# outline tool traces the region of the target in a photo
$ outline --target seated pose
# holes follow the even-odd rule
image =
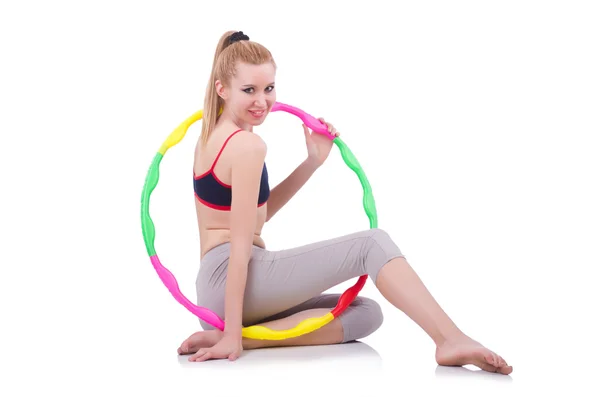
[[[335,307],[340,295],[323,293],[336,285],[367,274],[385,298],[419,325],[432,339],[436,346],[435,357],[438,364],[451,366],[474,365],[491,372],[510,374],[512,369],[503,358],[464,334],[436,302],[390,236],[382,229],[370,229],[294,248],[275,251],[268,250],[261,236],[262,227],[291,199],[328,157],[333,144],[332,140],[317,133],[312,133],[303,124],[308,157],[285,179],[271,190],[265,160],[267,147],[261,137],[253,132],[253,127],[262,124],[276,101],[275,80],[276,65],[270,52],[241,32],[224,33],[218,44],[206,93],[201,135],[195,150],[193,184],[201,244],[200,267],[196,283],[198,305],[210,309],[225,320],[225,329],[221,331],[200,320],[203,329],[187,338],[178,349],[178,353],[190,355],[189,361],[202,361],[210,359],[237,359],[243,350],[277,346],[338,344],[357,340],[371,334],[381,326],[383,319],[381,308],[376,301],[359,295],[339,317],[314,332],[283,340],[258,340],[241,337],[243,326],[260,325],[276,330],[291,329],[304,319],[323,316]],[[326,122],[331,136],[340,136],[333,124]]]

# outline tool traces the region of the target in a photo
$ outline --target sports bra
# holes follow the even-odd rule
[[[204,173],[198,176],[194,173],[194,190],[196,198],[203,204],[214,209],[227,211],[231,209],[232,193],[231,185],[228,185],[219,180],[214,172],[214,168],[229,139],[243,129],[238,129],[229,136],[224,143],[214,161],[210,169]],[[264,205],[267,201],[270,195],[270,189],[268,179],[268,174],[266,164],[263,164],[258,201],[258,207]]]

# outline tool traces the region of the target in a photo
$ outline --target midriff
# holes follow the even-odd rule
[[[231,241],[230,220],[231,216],[229,211],[223,211],[210,208],[197,201],[195,202],[198,222],[201,251],[201,260],[209,250],[217,246]],[[265,242],[261,236],[262,228],[266,220],[267,204],[257,208],[257,221],[252,244],[265,249]]]

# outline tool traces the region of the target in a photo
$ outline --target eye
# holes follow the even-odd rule
[[[267,90],[265,91],[270,92],[274,90],[274,86],[270,86],[265,89]]]
[[[254,88],[250,87],[243,90],[243,91],[247,93],[251,93],[253,89]]]

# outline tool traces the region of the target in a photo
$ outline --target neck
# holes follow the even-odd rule
[[[253,125],[246,122],[236,116],[226,107],[225,107],[219,120],[218,124],[225,123],[230,123],[240,128],[253,133]]]

